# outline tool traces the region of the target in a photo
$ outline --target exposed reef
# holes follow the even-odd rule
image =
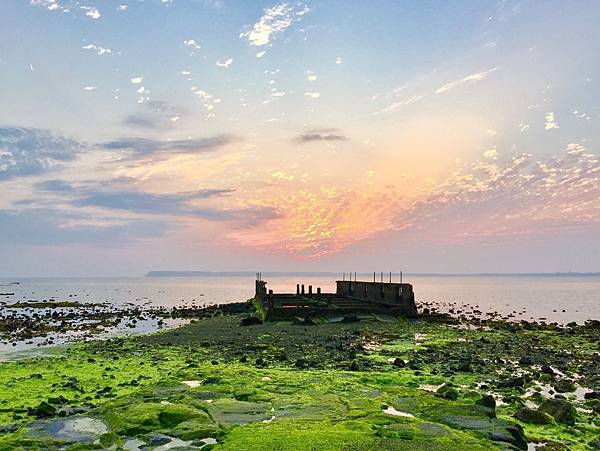
[[[151,335],[108,339],[54,348],[50,356],[0,363],[0,449],[169,449],[294,450],[299,449],[362,450],[381,449],[442,450],[527,449],[528,445],[540,450],[585,450],[600,446],[600,358],[599,349],[600,322],[565,327],[535,323],[511,323],[494,320],[458,319],[447,315],[422,314],[418,320],[372,316],[356,317],[326,317],[292,321],[262,323],[251,314],[249,304],[242,303],[194,310],[193,324]]]

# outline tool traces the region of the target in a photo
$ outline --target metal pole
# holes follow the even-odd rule
[[[400,282],[402,285],[403,274],[401,270],[400,273]]]
[[[373,281],[375,284],[376,280],[376,274],[374,271],[373,276]]]

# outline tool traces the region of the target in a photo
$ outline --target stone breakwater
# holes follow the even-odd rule
[[[263,324],[255,320],[247,303],[197,310],[192,324],[152,335],[91,341],[57,349],[52,356],[0,363],[0,449],[257,449],[327,449],[336,450],[409,449],[413,450],[504,449],[581,450],[600,448],[600,323],[562,327],[538,323],[510,323],[499,320],[462,319],[440,314],[423,315],[417,320],[378,318],[324,318],[320,321],[272,322]]]

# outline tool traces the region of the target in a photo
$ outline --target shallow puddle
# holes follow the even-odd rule
[[[40,420],[30,425],[28,434],[35,437],[44,436],[64,441],[82,443],[93,443],[103,434],[109,432],[108,428],[103,421],[94,418],[86,417],[71,417],[73,418],[62,419]]]

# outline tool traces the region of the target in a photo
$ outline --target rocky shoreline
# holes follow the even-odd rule
[[[0,449],[332,449],[364,450],[371,449],[496,449],[583,450],[600,448],[600,322],[563,326],[533,322],[519,322],[425,312],[417,321],[374,316],[330,318],[306,321],[260,323],[254,319],[249,302],[202,308],[177,309],[167,314],[192,321],[186,326],[145,336],[104,339],[55,348],[51,356],[0,363]]]

